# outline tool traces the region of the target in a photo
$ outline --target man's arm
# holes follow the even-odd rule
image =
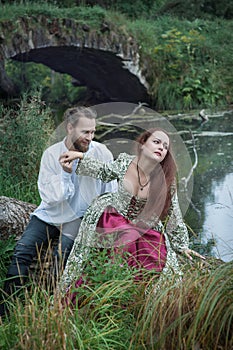
[[[39,175],[38,180],[38,187],[41,198],[43,201],[50,205],[56,204],[73,197],[74,193],[75,193],[75,189],[74,185],[72,181],[72,174],[67,172],[62,169],[59,163],[57,154],[55,151],[54,153],[47,149],[42,156]]]

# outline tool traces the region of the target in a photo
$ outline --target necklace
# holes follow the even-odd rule
[[[140,175],[139,170],[138,161],[137,164],[137,168],[138,182],[140,186],[140,190],[142,191],[144,187],[146,187],[150,181],[150,179],[144,184],[141,183]]]

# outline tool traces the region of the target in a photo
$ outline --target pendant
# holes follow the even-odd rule
[[[143,191],[143,187],[141,187],[140,190]]]

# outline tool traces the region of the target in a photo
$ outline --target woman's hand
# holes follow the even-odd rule
[[[184,249],[184,254],[190,259],[188,260],[193,260],[193,259],[192,255],[200,258],[204,260],[205,260],[205,257],[195,251],[190,249],[186,249],[185,251]]]
[[[79,159],[83,159],[83,154],[82,152],[74,151],[70,151],[63,153],[59,158],[59,160],[60,164],[65,172],[72,173],[72,170],[73,160],[79,158]]]

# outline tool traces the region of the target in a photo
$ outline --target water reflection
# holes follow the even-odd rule
[[[206,242],[212,238],[216,241],[216,245],[213,249],[213,252],[216,256],[221,258],[225,261],[229,261],[233,260],[233,236],[232,232],[233,228],[233,173],[227,174],[224,178],[219,181],[212,181],[211,195],[206,198],[205,205],[205,220],[203,226],[203,241]]]

